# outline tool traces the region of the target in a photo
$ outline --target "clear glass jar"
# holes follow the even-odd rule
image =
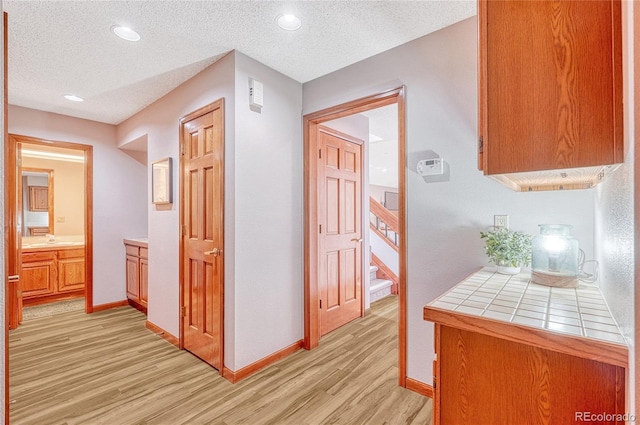
[[[551,224],[539,225],[541,233],[532,239],[532,282],[549,286],[572,287],[578,287],[578,273],[579,251],[578,241],[571,234],[572,225]]]

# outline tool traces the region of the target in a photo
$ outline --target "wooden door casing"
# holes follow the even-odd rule
[[[319,238],[319,250],[320,334],[323,335],[363,315],[362,294],[362,147],[362,141],[325,127],[318,127],[318,138],[320,151],[319,206],[319,216],[321,223]]]
[[[182,291],[181,298],[183,308],[181,346],[223,373],[223,304],[224,262],[223,258],[224,238],[224,113],[223,98],[211,104],[181,119],[181,197],[182,201],[181,222],[182,233],[181,268]]]

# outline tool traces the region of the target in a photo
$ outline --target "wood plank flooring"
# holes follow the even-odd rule
[[[302,350],[234,385],[220,377],[216,371],[187,352],[179,350],[145,328],[145,316],[131,307],[122,307],[87,315],[77,312],[30,320],[10,333],[10,416],[12,425],[42,424],[107,424],[111,425],[160,424],[164,425],[197,424],[274,424],[310,425],[321,424],[431,424],[432,400],[397,386],[397,297],[388,297],[375,303],[365,318],[358,319],[324,337],[319,348],[311,351]]]

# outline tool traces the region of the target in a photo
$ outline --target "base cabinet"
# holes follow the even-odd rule
[[[22,256],[22,271],[21,276],[22,298],[26,304],[36,303],[40,301],[51,300],[73,296],[82,296],[85,284],[85,266],[84,249],[65,249],[41,251],[24,252]]]
[[[580,423],[584,416],[605,413],[615,419],[605,423],[624,424],[624,420],[616,421],[615,416],[623,417],[625,408],[625,371],[623,367],[578,357],[531,345],[527,345],[479,333],[436,324],[436,360],[434,364],[435,406],[434,423],[446,425],[469,424],[571,424]]]
[[[146,313],[148,302],[148,249],[146,244],[137,242],[136,244],[129,243],[125,239],[126,261],[126,289],[127,297],[133,306]]]

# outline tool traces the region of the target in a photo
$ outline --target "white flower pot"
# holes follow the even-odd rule
[[[521,267],[506,266],[501,265],[497,265],[497,272],[501,274],[512,275],[514,275],[520,273],[521,269]]]

